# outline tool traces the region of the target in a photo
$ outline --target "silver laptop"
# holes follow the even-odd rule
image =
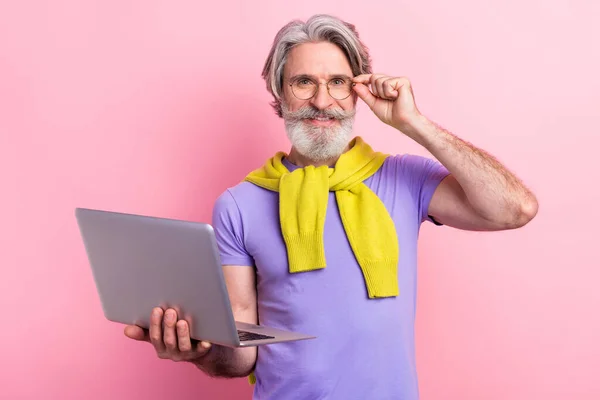
[[[82,208],[76,208],[75,215],[90,264],[105,317],[111,321],[126,324],[134,324],[149,329],[151,310],[156,306],[177,308],[179,318],[188,320],[191,338],[231,347],[252,346],[315,338],[309,335],[235,321],[232,311],[213,229],[210,224]]]

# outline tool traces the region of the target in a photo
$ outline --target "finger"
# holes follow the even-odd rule
[[[203,355],[207,353],[212,347],[212,345],[210,342],[204,341],[199,341],[196,347],[196,351],[199,355]]]
[[[124,329],[124,333],[128,338],[139,341],[150,341],[149,337],[149,333],[148,330],[146,330],[138,326],[134,325],[127,325]]]
[[[384,95],[383,83],[389,78],[385,76],[379,76],[372,84],[372,90],[374,94],[378,97],[382,98],[386,97]]]
[[[383,97],[390,100],[394,100],[398,96],[399,92],[396,88],[396,84],[397,80],[393,79],[388,79],[382,82],[382,93]]]
[[[352,79],[354,83],[361,83],[368,86],[373,85],[376,80],[381,77],[385,76],[385,74],[364,74],[356,76]]]
[[[177,330],[179,346],[179,349],[182,353],[182,358],[187,359],[198,358],[203,356],[209,351],[212,346],[209,342],[203,341],[199,341],[191,339],[188,322],[184,320],[177,321]]]
[[[380,84],[378,84],[379,81],[386,78],[386,76],[382,74],[374,74],[371,76],[370,83],[370,89],[373,94],[377,97],[382,97],[382,93]]]
[[[383,97],[383,88],[382,83],[384,78],[380,76],[379,76],[371,82],[371,91],[375,96],[379,97]]]
[[[353,78],[352,81],[355,83],[369,84],[371,79],[372,74],[362,74]]]
[[[165,313],[164,322],[164,328],[163,337],[165,346],[167,351],[174,354],[179,353],[177,335],[175,330],[175,326],[177,321],[177,312],[173,309],[167,309]]]
[[[400,78],[395,78],[392,80],[392,84],[393,88],[399,92],[403,87],[410,88],[410,82],[407,78],[403,77],[398,77]]]
[[[377,99],[371,92],[368,87],[361,83],[357,83],[354,87],[353,86],[354,90],[361,99],[372,109],[376,103]]]
[[[178,347],[181,352],[192,352],[192,346],[187,322],[184,320],[179,320],[176,325],[177,331]]]
[[[157,353],[161,353],[165,351],[165,348],[163,340],[162,328],[162,324],[163,310],[158,307],[153,310],[151,317],[151,320],[149,332],[150,340],[154,347]]]

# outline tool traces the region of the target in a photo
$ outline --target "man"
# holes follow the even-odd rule
[[[536,198],[516,177],[492,157],[441,128],[419,113],[407,78],[372,74],[368,52],[352,25],[326,15],[316,15],[304,23],[295,21],[279,30],[263,71],[276,113],[283,118],[292,147],[289,154],[278,153],[239,184],[225,191],[215,203],[213,220],[235,319],[265,325],[314,334],[316,339],[251,348],[233,349],[190,341],[187,322],[179,320],[174,310],[155,309],[149,333],[131,325],[124,331],[129,338],[152,342],[160,358],[191,362],[211,376],[238,377],[255,376],[255,399],[418,399],[418,389],[414,349],[414,333],[417,239],[421,222],[428,221],[461,229],[485,231],[521,228],[537,214]],[[374,151],[359,137],[352,137],[353,112],[360,97],[380,120],[424,146],[440,162],[413,155],[387,155]]]

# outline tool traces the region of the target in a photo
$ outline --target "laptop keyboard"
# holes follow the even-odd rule
[[[240,341],[258,340],[265,339],[272,339],[275,337],[271,336],[265,335],[244,331],[240,330],[237,330]]]

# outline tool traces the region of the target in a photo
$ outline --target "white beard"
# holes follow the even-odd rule
[[[345,111],[337,109],[333,110],[324,110],[320,111],[308,106],[295,112],[288,111],[285,104],[282,104],[283,117],[285,122],[286,133],[292,145],[299,154],[313,161],[324,161],[339,157],[345,150],[351,139],[355,110]],[[329,127],[320,127],[311,125],[305,120],[312,118],[320,114],[338,119],[340,125],[336,125]]]

